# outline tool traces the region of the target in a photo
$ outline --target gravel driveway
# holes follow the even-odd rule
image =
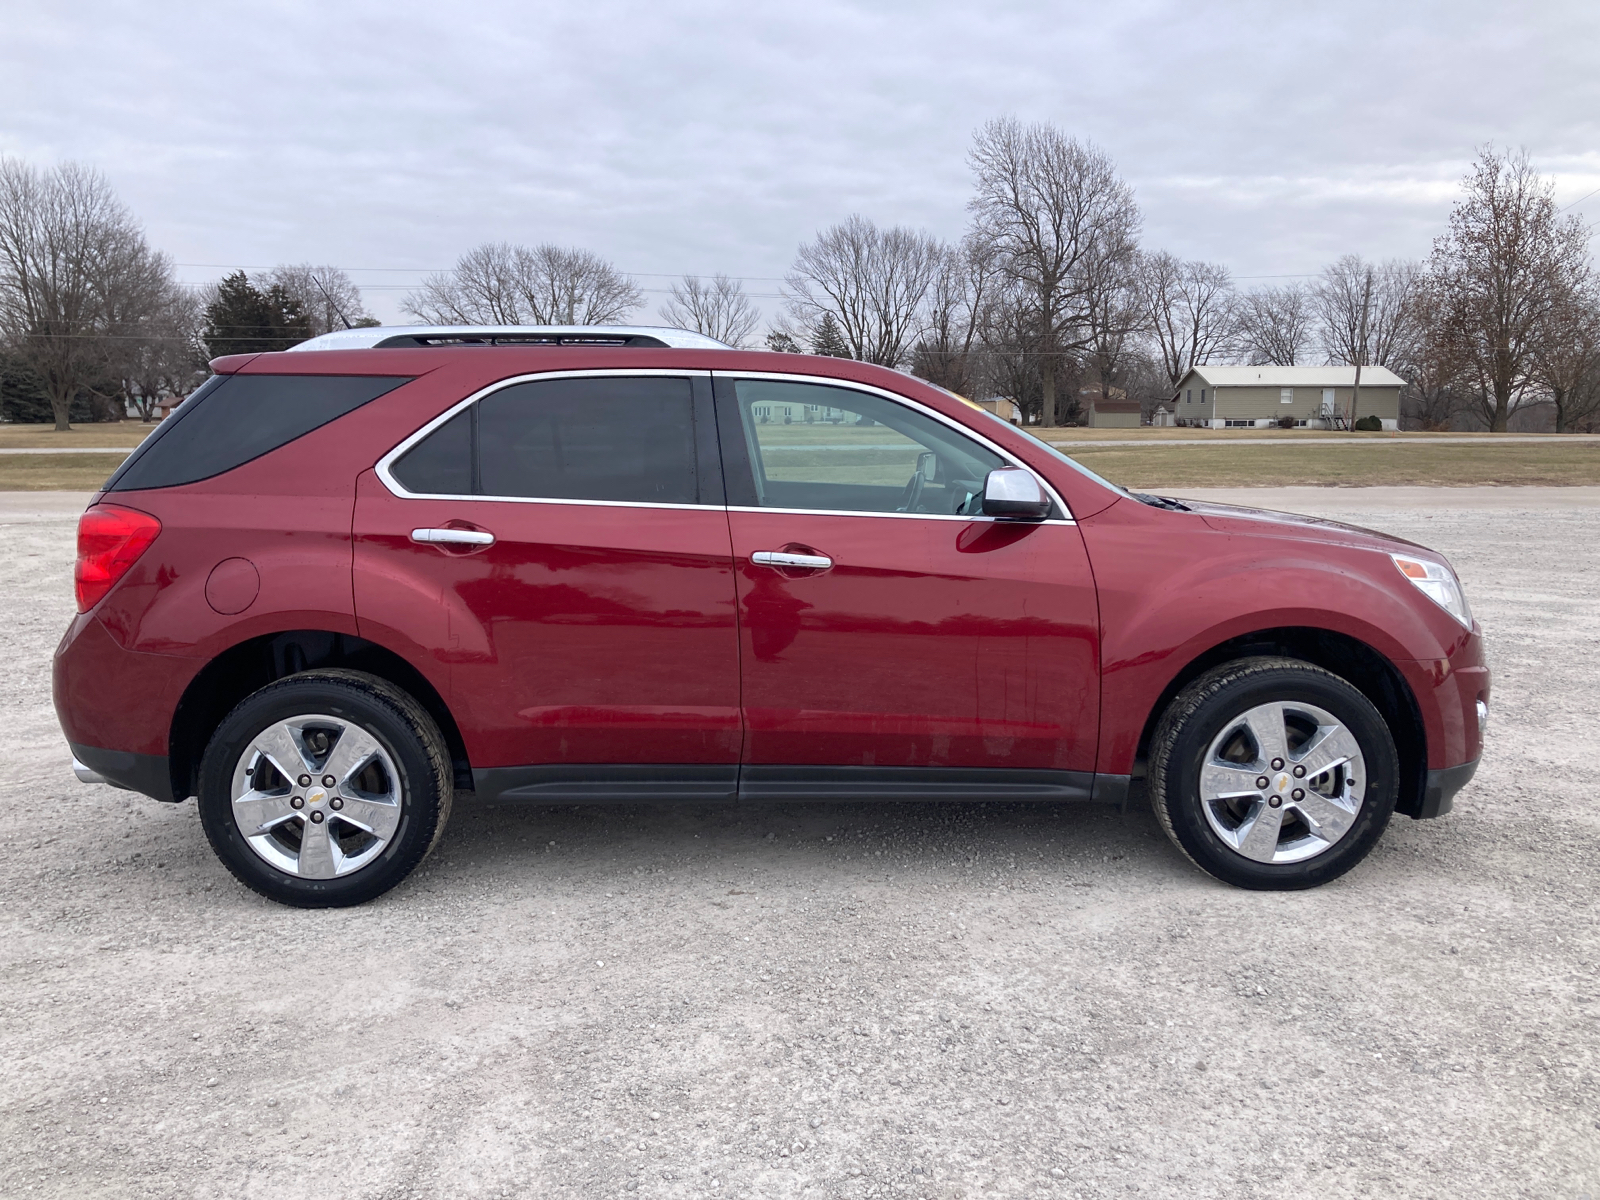
[[[1144,808],[1121,815],[1090,806],[807,805],[766,809],[460,807],[436,855],[410,882],[360,910],[305,912],[275,906],[238,887],[208,850],[191,803],[173,807],[73,780],[49,699],[49,654],[69,618],[76,495],[0,494],[4,750],[0,750],[0,923],[0,1196],[527,1197],[1600,1197],[1596,768],[1600,751],[1600,489],[1290,490],[1248,493],[1258,503],[1342,517],[1416,539],[1449,553],[1488,632],[1496,699],[1484,768],[1443,821],[1398,820],[1368,862],[1321,891],[1279,895],[1229,890],[1188,867]]]

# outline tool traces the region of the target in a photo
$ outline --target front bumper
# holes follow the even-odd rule
[[[1456,766],[1428,771],[1421,806],[1416,816],[1421,819],[1438,817],[1452,811],[1455,795],[1470,782],[1479,766],[1480,758]]]

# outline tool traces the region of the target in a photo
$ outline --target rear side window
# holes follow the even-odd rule
[[[472,428],[473,412],[469,409],[461,412],[432,433],[397,460],[390,472],[409,491],[421,494],[460,495],[473,493],[472,464],[473,454]]]
[[[392,478],[412,494],[475,495],[669,504],[699,503],[691,381],[670,377],[616,377],[543,380],[512,385],[491,394],[436,429],[392,465]]]
[[[106,484],[106,491],[128,491],[175,486],[214,477],[279,448],[409,381],[394,377],[276,375],[215,376],[192,395],[123,463]]]

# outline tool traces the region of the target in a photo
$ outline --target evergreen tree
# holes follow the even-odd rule
[[[817,355],[849,359],[854,357],[833,315],[825,312],[813,333],[811,341],[811,352]]]
[[[225,276],[205,310],[205,328],[202,336],[211,357],[284,350],[310,337],[309,322],[301,303],[277,283],[264,290],[254,287],[242,270]]]
[[[772,331],[767,334],[765,342],[768,351],[780,353],[804,353],[803,349],[790,334],[780,331]]]

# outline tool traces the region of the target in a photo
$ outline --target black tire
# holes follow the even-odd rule
[[[1343,875],[1367,855],[1386,829],[1398,796],[1399,762],[1392,735],[1381,714],[1359,690],[1329,671],[1293,659],[1260,657],[1235,661],[1209,671],[1188,685],[1171,703],[1160,719],[1152,739],[1148,778],[1149,792],[1156,816],[1172,841],[1200,868],[1223,882],[1254,890],[1298,890],[1317,886]],[[1335,717],[1354,737],[1364,761],[1365,784],[1358,777],[1348,795],[1361,801],[1348,830],[1313,856],[1297,862],[1257,861],[1225,842],[1214,829],[1201,798],[1201,771],[1213,743],[1253,708],[1279,703],[1311,705]],[[1308,829],[1283,816],[1286,830]],[[1259,803],[1270,803],[1271,783]]]
[[[453,770],[445,742],[434,720],[412,697],[386,681],[363,673],[340,669],[307,671],[272,683],[242,700],[217,727],[205,751],[200,768],[198,804],[203,827],[214,851],[237,879],[262,895],[286,905],[310,908],[352,906],[378,897],[405,879],[436,845],[447,823],[453,795]],[[273,724],[308,714],[320,714],[346,721],[376,740],[393,764],[395,776],[390,785],[398,799],[398,823],[385,846],[367,864],[331,878],[307,878],[274,866],[252,848],[235,818],[232,789],[235,771],[254,739]]]

